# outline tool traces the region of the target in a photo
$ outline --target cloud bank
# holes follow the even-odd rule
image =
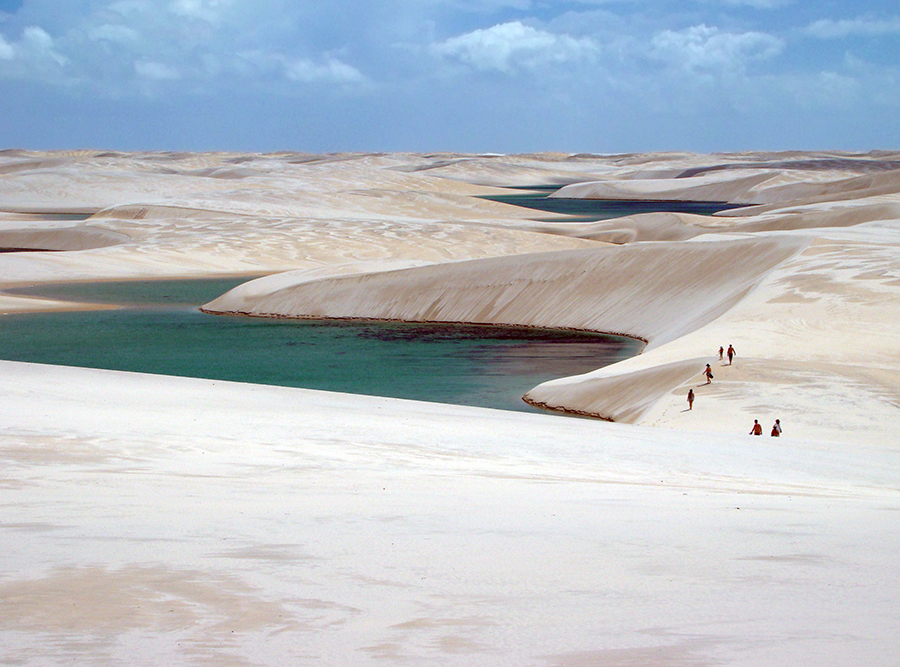
[[[433,143],[456,145],[461,137],[483,137],[485,122],[500,122],[497,136],[532,136],[543,146],[584,137],[597,143],[621,135],[659,137],[657,144],[703,150],[697,141],[765,142],[767,148],[808,136],[835,137],[820,119],[836,109],[847,115],[833,121],[852,124],[841,141],[853,143],[852,131],[886,144],[899,136],[892,119],[900,109],[896,93],[900,67],[889,54],[900,52],[900,17],[886,0],[840,0],[823,8],[789,0],[662,0],[539,2],[532,0],[337,0],[332,4],[277,0],[29,0],[23,3],[6,0],[0,7],[0,93],[6,93],[5,110],[15,119],[17,99],[30,95],[43,104],[63,106],[73,99],[106,100],[110,105],[165,104],[172,114],[198,97],[222,111],[221,136],[261,108],[302,108],[305,130],[325,147],[370,137],[373,145],[410,142],[415,133],[427,133]],[[274,111],[272,127],[298,126],[297,110],[288,122]],[[39,126],[40,115],[20,118],[20,126]],[[268,129],[274,142],[283,140],[285,130]],[[817,114],[792,125],[792,113]]]
[[[576,38],[563,34],[555,34],[534,28],[518,21],[514,21],[474,31],[448,39],[433,46],[433,52],[441,57],[457,60],[480,71],[494,71],[509,73],[519,70],[532,70],[574,62],[595,60],[600,54],[600,47],[589,38]]]

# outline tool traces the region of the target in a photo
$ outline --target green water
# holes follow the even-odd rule
[[[46,286],[32,292],[80,300],[131,303],[129,308],[88,312],[23,314],[0,317],[0,358],[13,360],[301,387],[517,410],[533,410],[520,399],[528,389],[548,379],[585,372],[637,354],[642,344],[631,339],[578,332],[493,327],[374,322],[314,321],[228,317],[205,314],[195,308],[245,279],[216,281],[166,281]]]
[[[11,294],[29,295],[66,301],[80,301],[103,304],[117,304],[135,307],[140,306],[167,306],[180,305],[199,306],[212,300],[237,286],[259,276],[250,276],[203,279],[183,279],[139,281],[52,283],[26,287],[3,290]]]
[[[651,212],[678,212],[710,215],[716,212],[740,207],[741,206],[723,202],[673,201],[633,200],[612,200],[572,198],[550,198],[546,196],[557,190],[562,186],[532,186],[530,187],[516,188],[517,192],[509,194],[485,196],[485,199],[524,207],[556,214],[570,216],[567,221],[576,222],[588,222]],[[559,220],[555,218],[544,218],[544,220]]]

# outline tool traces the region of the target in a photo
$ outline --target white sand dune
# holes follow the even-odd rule
[[[0,663],[28,665],[82,664],[329,665],[739,666],[854,665],[893,667],[900,647],[900,540],[896,528],[900,488],[900,156],[895,153],[788,152],[705,155],[217,154],[0,151],[0,247],[20,251],[0,253],[0,288],[59,281],[267,274],[207,304],[207,310],[277,317],[346,317],[494,323],[618,332],[648,341],[643,354],[606,368],[532,388],[527,399],[550,409],[603,417],[619,423],[253,385],[0,361]],[[711,216],[657,213],[583,224],[483,199],[505,185],[559,185],[563,196],[734,201],[754,205]],[[0,293],[0,312],[86,307]],[[747,436],[754,418],[767,430],[776,417],[785,425],[781,439]],[[738,351],[732,366],[715,351],[732,343]],[[707,362],[716,376],[707,386],[699,374]]]
[[[555,327],[620,333],[648,341],[652,347],[679,337],[712,321],[736,303],[764,274],[800,250],[803,244],[786,240],[749,239],[712,243],[653,244],[558,251],[442,264],[383,272],[374,272],[301,282],[261,294],[252,281],[204,306],[206,311],[254,315],[314,318],[346,317],[429,322],[460,322],[537,327]],[[704,271],[685,271],[684,266],[707,266]]]
[[[862,443],[850,448],[790,436],[777,443],[677,433],[580,420],[297,390],[1,362],[2,413],[4,576],[0,582],[2,656],[18,664],[170,662],[227,665],[434,663],[468,665],[787,665],[796,662],[892,665],[896,645],[898,456]]]
[[[812,199],[819,201],[852,199],[861,196],[895,192],[899,173],[894,171],[870,175],[845,177],[827,172],[789,172],[765,170],[744,175],[744,169],[740,172],[725,170],[709,172],[688,178],[683,177],[650,179],[605,180],[571,184],[561,188],[550,196],[556,198],[629,199],[688,201],[717,201],[761,205],[773,203],[777,209],[789,201]]]

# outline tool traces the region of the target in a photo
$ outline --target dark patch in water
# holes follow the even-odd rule
[[[61,252],[58,250],[43,248],[22,248],[0,247],[0,253],[9,253],[32,252]]]

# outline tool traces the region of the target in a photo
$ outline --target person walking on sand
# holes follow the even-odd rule
[[[751,430],[750,434],[758,436],[762,435],[762,428],[758,421],[759,420],[754,420],[754,424]]]
[[[723,359],[723,355],[725,351],[723,347],[721,345],[718,351],[719,355],[719,361],[721,362]]]
[[[689,405],[689,410],[692,410],[692,406],[694,401],[694,393],[692,389],[689,389],[689,391],[687,395],[687,401]]]
[[[727,351],[728,361],[728,365],[731,365],[736,352],[733,346],[733,345],[730,344]]]
[[[782,432],[782,428],[780,423],[780,419],[776,419],[773,425],[772,429],[771,436],[776,437],[780,437]]]
[[[710,384],[714,376],[713,375],[710,364],[706,364],[706,368],[703,372],[706,378],[706,384]]]

